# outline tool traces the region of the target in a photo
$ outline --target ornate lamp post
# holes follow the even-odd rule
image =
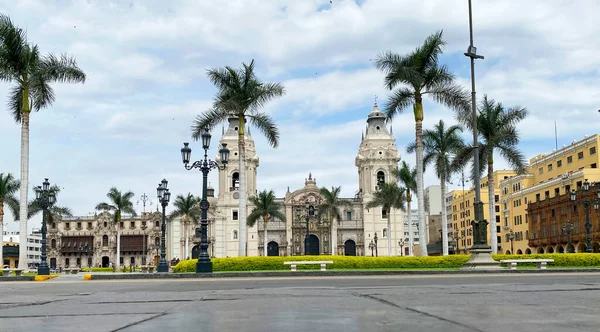
[[[513,241],[515,237],[515,234],[513,230],[512,229],[509,231],[508,238],[511,244],[511,254],[515,255],[514,254],[514,252]]]
[[[577,202],[577,195],[575,190],[571,190],[570,197],[571,201],[573,201],[575,206],[576,206],[582,203],[584,204],[585,213],[586,221],[585,219],[586,241],[586,252],[590,253],[592,252],[591,237],[591,233],[590,210],[590,204],[593,203],[595,211],[599,209],[600,201],[600,187],[598,185],[597,198],[592,200],[593,199],[586,198]],[[588,192],[590,188],[590,182],[586,178],[583,184],[583,191]]]
[[[141,225],[143,239],[142,254],[141,266],[146,266],[146,259],[147,261],[146,254],[146,247],[145,242],[147,225],[146,224],[142,224],[144,225]]]
[[[373,258],[374,254],[375,245],[372,239],[369,244],[369,248],[371,251],[371,255]]]
[[[398,245],[399,245],[401,249],[400,252],[400,256],[403,256],[404,254],[404,249],[405,243],[404,239],[402,239],[398,241]]]
[[[306,219],[305,217],[306,223],[306,234],[304,243],[305,255],[309,255],[309,233],[310,235],[309,228],[309,221],[311,214],[312,210],[314,215],[314,207],[310,204],[309,200],[305,202],[306,214]]]
[[[375,257],[378,257],[378,247],[377,242],[378,244],[378,236],[376,231],[374,234],[374,245],[375,253]]]
[[[192,150],[189,146],[189,143],[185,142],[184,146],[181,150],[182,159],[184,166],[187,170],[191,170],[197,168],[202,172],[203,176],[202,199],[200,204],[201,210],[201,237],[200,250],[198,260],[196,267],[196,273],[212,273],[213,269],[208,250],[208,238],[207,234],[208,220],[207,214],[210,205],[207,199],[207,177],[211,169],[215,169],[224,170],[228,162],[229,154],[229,150],[226,143],[223,143],[219,153],[222,165],[219,165],[216,161],[208,160],[208,150],[210,146],[211,135],[208,129],[204,129],[201,137],[202,141],[202,146],[204,150],[204,160],[196,161],[189,165]]]
[[[47,263],[47,256],[46,252],[47,248],[47,242],[46,238],[47,228],[46,216],[50,207],[56,202],[56,197],[54,192],[50,191],[50,184],[47,177],[42,185],[35,188],[36,199],[43,211],[42,225],[41,256],[41,261],[38,267],[38,275],[49,275],[50,271],[49,267]]]
[[[157,268],[157,272],[161,273],[167,273],[169,270],[168,264],[166,260],[165,234],[166,230],[166,208],[169,202],[170,198],[170,193],[167,188],[168,182],[166,179],[163,179],[157,188],[157,196],[160,203],[162,207],[162,214],[161,237],[161,246],[160,261]]]
[[[564,223],[563,223],[562,227],[563,233],[566,233],[567,235],[567,247],[565,253],[568,253],[570,249],[571,245],[571,234],[574,228],[574,224],[568,221]]]

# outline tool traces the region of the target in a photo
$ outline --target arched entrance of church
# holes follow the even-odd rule
[[[356,256],[356,242],[350,239],[344,242],[344,255],[347,256]]]
[[[279,256],[279,247],[277,242],[273,241],[272,241],[267,244],[267,256]]]
[[[308,238],[307,248],[308,254],[309,255],[319,255],[320,253],[320,246],[319,239],[316,235],[312,234],[310,234]]]
[[[200,250],[200,245],[195,245],[197,246],[192,247],[192,259],[198,259]]]
[[[103,256],[102,259],[102,267],[109,267],[109,257],[107,256]]]
[[[52,269],[56,269],[57,265],[57,259],[55,258],[50,258],[50,268]]]

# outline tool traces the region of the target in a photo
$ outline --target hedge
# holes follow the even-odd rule
[[[334,265],[328,265],[327,270],[360,269],[420,269],[439,268],[444,269],[459,268],[470,259],[470,255],[450,255],[448,256],[404,257],[397,256],[387,257],[353,256],[304,256],[248,257],[216,258],[212,260],[214,272],[257,271],[270,271],[279,270],[290,271],[290,266],[282,264],[286,261],[301,260],[332,260]],[[548,266],[565,267],[600,267],[600,254],[581,253],[573,254],[556,254],[509,255],[493,255],[494,260],[515,259],[534,259],[538,258],[555,259],[554,263],[549,263]],[[176,273],[184,273],[195,272],[196,259],[180,261],[172,270]],[[298,265],[297,269],[320,269],[320,265]],[[534,266],[536,263],[523,263],[518,266]]]

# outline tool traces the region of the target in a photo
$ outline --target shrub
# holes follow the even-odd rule
[[[554,263],[548,263],[548,266],[561,267],[595,267],[600,266],[600,254],[594,253],[571,253],[567,254],[557,253],[551,254],[541,254],[519,255],[505,255],[503,254],[493,255],[494,260],[519,259],[554,259]],[[535,263],[521,263],[517,266],[535,266]]]

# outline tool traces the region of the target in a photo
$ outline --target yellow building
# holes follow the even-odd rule
[[[502,252],[521,254],[557,251],[551,245],[543,248],[534,248],[529,246],[529,218],[527,212],[528,203],[551,198],[560,195],[568,194],[572,189],[581,187],[586,178],[591,182],[600,181],[600,171],[598,167],[600,160],[598,153],[600,141],[600,136],[596,134],[573,143],[547,155],[541,154],[531,159],[526,174],[511,177],[500,182],[501,194]],[[511,246],[510,235],[512,229],[514,236]]]
[[[2,242],[3,257],[2,267],[7,266],[11,268],[15,268],[18,266],[19,254],[19,243],[13,242],[7,242]]]
[[[446,201],[451,203],[451,216],[449,223],[452,227],[454,239],[458,240],[457,247],[457,252],[462,253],[468,253],[473,244],[473,240],[471,223],[474,218],[474,207],[475,191],[472,185],[471,190],[455,190],[449,193],[446,197]],[[508,179],[516,174],[513,170],[498,170],[493,173],[495,186],[494,190],[495,194],[495,209],[496,213],[495,220],[497,227],[499,252],[502,247],[502,242],[500,226],[500,205],[499,207],[500,192],[499,185],[503,180]],[[484,204],[484,218],[490,223],[488,195],[488,179],[486,174],[480,181],[480,194],[481,200]],[[488,245],[490,242],[490,234],[488,225]]]

